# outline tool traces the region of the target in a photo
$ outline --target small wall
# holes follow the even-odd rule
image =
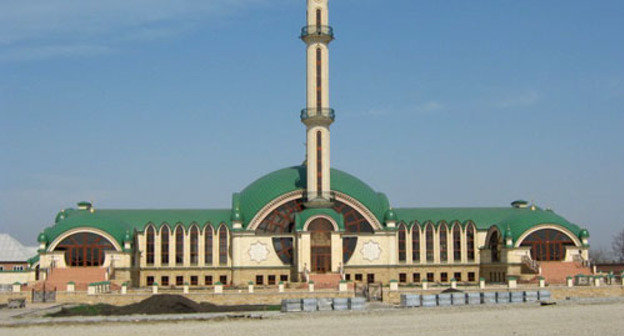
[[[35,281],[35,271],[0,271],[0,284],[4,284],[11,285],[16,282],[22,283],[26,283]]]
[[[222,294],[214,294],[213,289],[198,291],[192,291],[188,294],[183,294],[182,290],[160,290],[158,294],[174,294],[184,296],[197,302],[209,302],[218,305],[279,305],[283,299],[316,298],[334,298],[338,297],[347,298],[354,296],[354,292],[350,291],[346,292],[333,291],[318,291],[312,292],[299,290],[280,293],[276,291],[261,291],[253,293],[249,293],[245,290],[240,292],[231,290],[227,290]],[[115,305],[126,305],[139,302],[146,299],[152,295],[150,290],[128,290],[127,295],[122,295],[116,292],[108,294],[88,295],[85,291],[77,292],[56,292],[56,303],[73,303],[96,304],[101,303]],[[30,293],[25,292],[21,293],[0,293],[0,302],[5,303],[11,298],[27,298],[30,302]]]

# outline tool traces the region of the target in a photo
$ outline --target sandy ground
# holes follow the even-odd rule
[[[82,325],[58,325],[0,328],[0,335],[60,335],[64,336],[105,335],[140,335],[144,336],[167,335],[222,335],[233,336],[238,335],[253,336],[276,335],[317,336],[350,335],[365,336],[408,335],[420,334],[425,335],[615,335],[622,335],[624,328],[624,301],[607,303],[588,303],[560,304],[556,306],[541,307],[536,305],[519,305],[404,309],[355,312],[292,313],[260,320],[246,320],[167,322],[137,323],[109,323]]]

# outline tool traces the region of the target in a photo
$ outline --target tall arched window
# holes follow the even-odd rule
[[[323,151],[322,146],[322,135],[321,131],[317,131],[316,136],[316,140],[317,144],[316,148],[317,152],[316,151],[317,181],[317,192],[321,193],[320,192],[324,189],[322,189],[323,178],[322,171],[323,173],[322,156]]]
[[[175,261],[176,265],[182,265],[184,261],[184,230],[181,225],[178,225],[175,231]]]
[[[164,265],[168,265],[170,260],[169,255],[170,255],[169,251],[170,231],[168,226],[164,225],[161,229],[161,264]]]
[[[406,245],[407,231],[405,225],[401,224],[399,227],[398,236],[398,254],[399,262],[406,262]]]
[[[199,231],[196,225],[195,225],[191,228],[190,233],[190,262],[193,266],[198,264],[199,240]]]
[[[494,262],[498,262],[500,261],[499,240],[499,235],[498,231],[494,231],[491,235],[488,244],[491,254],[491,261]]]
[[[467,226],[466,231],[466,237],[467,253],[467,257],[468,261],[474,261],[475,259],[475,229],[474,225],[471,223]]]
[[[318,111],[317,113],[320,113],[322,106],[323,108],[322,93],[322,49],[317,47],[316,52],[316,99]]]
[[[322,24],[322,14],[321,9],[317,9],[316,12],[316,23],[317,27],[320,27]]]
[[[434,261],[434,231],[433,226],[430,222],[426,227],[426,259],[429,263]]]
[[[205,228],[204,235],[204,250],[205,264],[208,265],[212,265],[213,263],[213,230],[211,225],[207,224]]]
[[[416,222],[412,228],[412,262],[415,263],[419,263],[420,261],[420,228],[418,224]]]
[[[446,224],[442,224],[439,228],[439,236],[440,258],[440,262],[444,263],[447,262],[448,256],[448,230]]]
[[[221,225],[219,229],[219,264],[222,265],[227,265],[228,259],[228,235],[227,228],[225,225]]]
[[[149,266],[154,264],[155,244],[155,231],[154,227],[150,225],[147,229],[146,236],[146,262]]]
[[[455,262],[461,262],[462,253],[461,248],[461,230],[460,225],[456,223],[453,227],[453,258]]]

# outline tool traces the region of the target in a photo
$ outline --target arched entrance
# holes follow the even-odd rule
[[[78,267],[85,267],[100,266],[104,263],[105,251],[110,250],[116,250],[112,243],[105,238],[97,234],[86,232],[82,232],[71,235],[65,238],[56,246],[55,251],[65,251],[65,260],[67,266]]]
[[[551,229],[542,229],[532,233],[525,239],[520,246],[524,246],[531,247],[531,259],[538,261],[560,261],[564,259],[565,255],[565,246],[574,246],[572,239],[565,234],[557,230]]]
[[[315,273],[324,273],[331,272],[331,233],[333,230],[333,226],[329,220],[322,218],[316,218],[308,225],[308,230],[311,234],[311,271]]]

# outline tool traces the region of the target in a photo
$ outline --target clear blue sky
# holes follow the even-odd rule
[[[265,173],[304,161],[304,128],[297,117],[305,102],[304,44],[296,38],[304,22],[305,0],[111,0],[94,2],[50,0],[0,1],[0,229],[31,245],[43,227],[51,224],[57,211],[83,200],[93,200],[98,208],[169,208],[230,207],[231,194]],[[539,206],[550,207],[573,222],[589,228],[595,245],[608,246],[612,230],[624,228],[624,19],[624,1],[504,1],[330,0],[331,20],[338,38],[331,46],[331,93],[338,120],[332,127],[332,165],[352,173],[388,195],[393,206],[506,206],[515,199],[534,200]]]

